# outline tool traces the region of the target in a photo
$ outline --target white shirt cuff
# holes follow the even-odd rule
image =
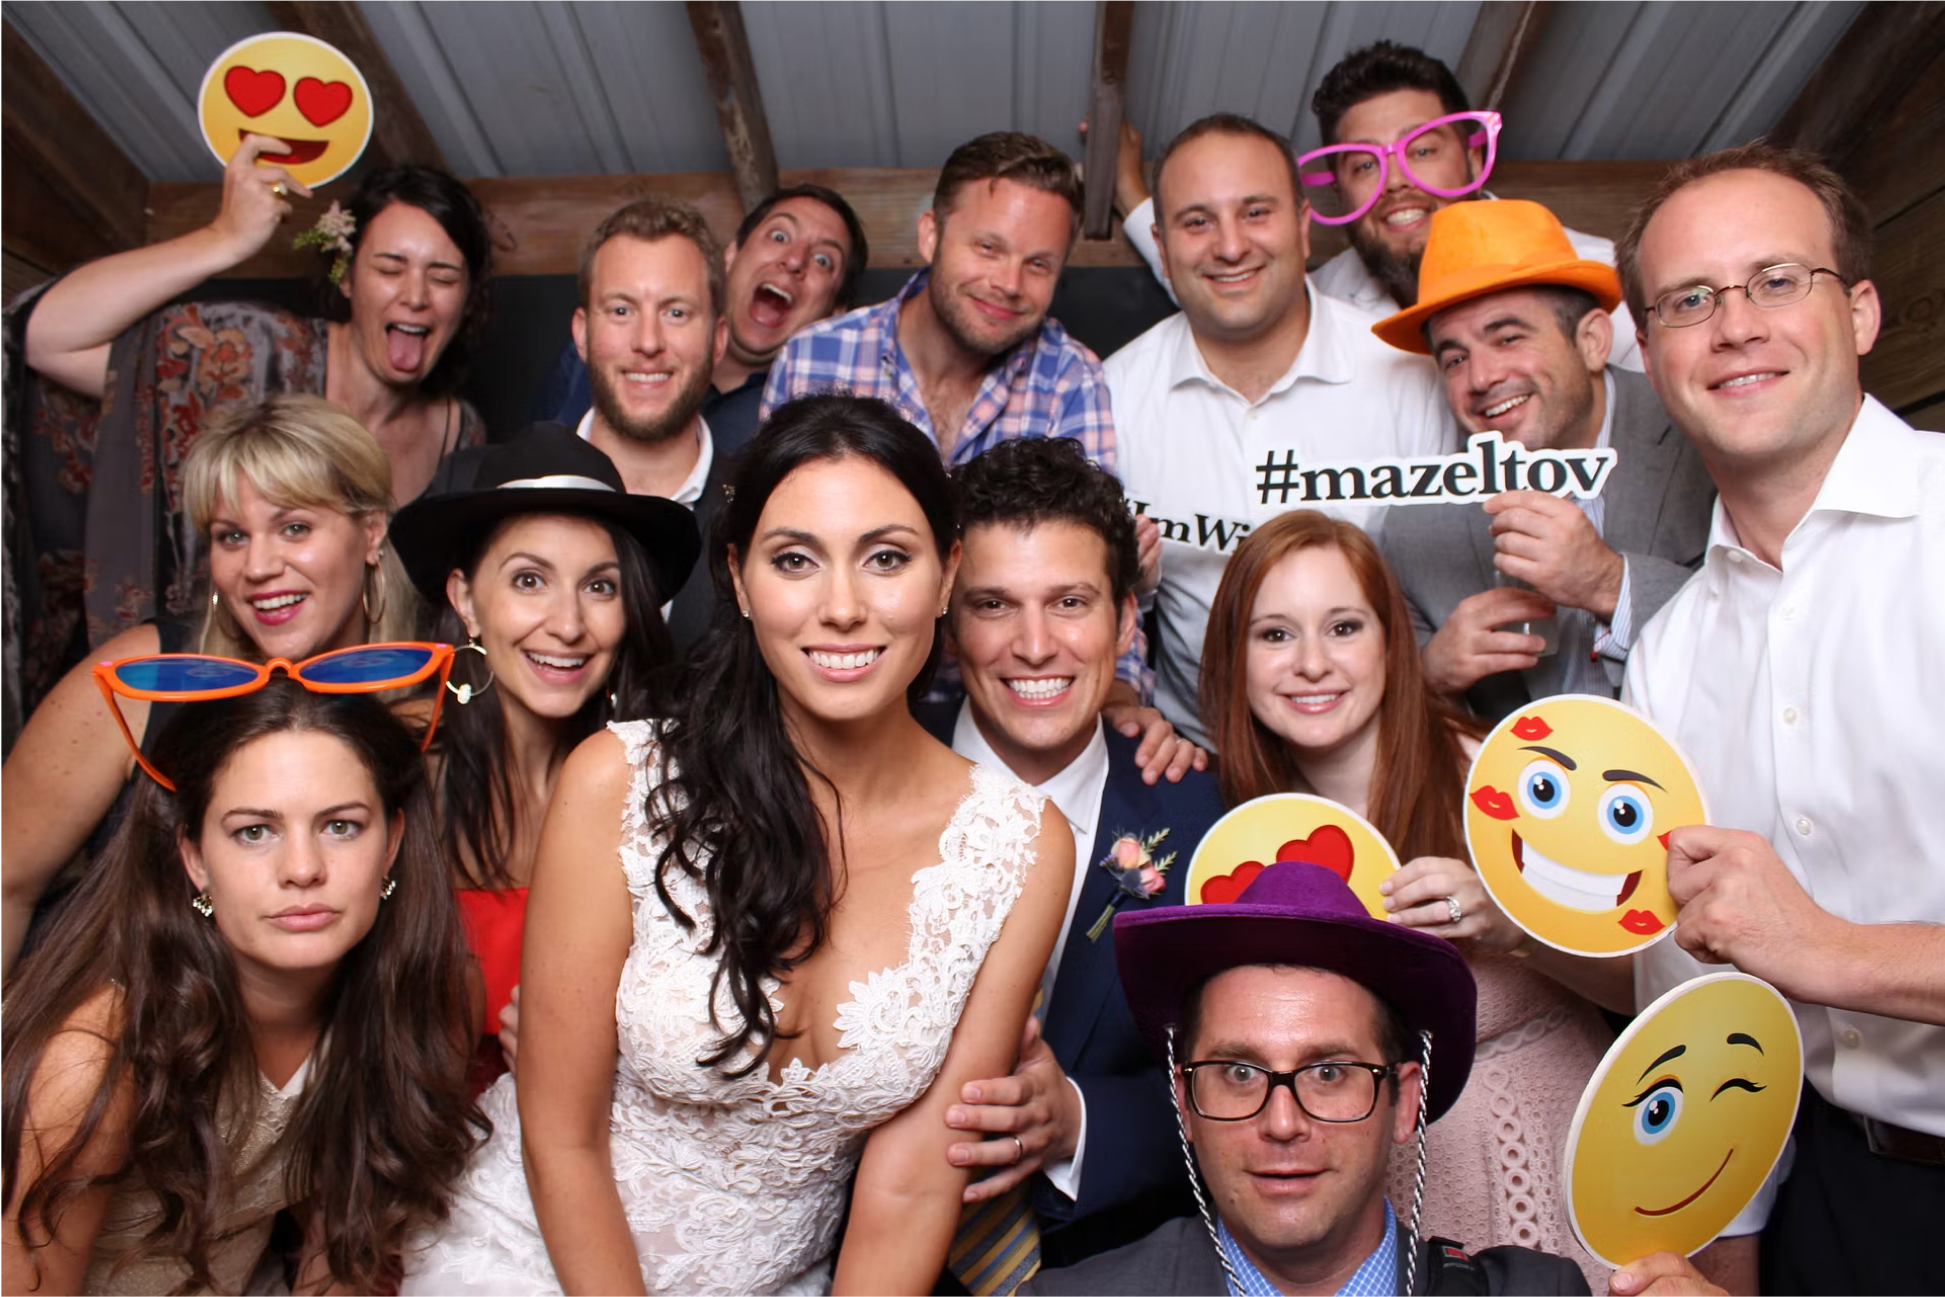
[[[1085,1099],[1084,1092],[1070,1076],[1067,1081],[1074,1089],[1080,1108],[1081,1115],[1074,1153],[1071,1158],[1042,1167],[1042,1173],[1053,1187],[1072,1202],[1078,1199],[1087,1128]]]
[[[1626,662],[1634,633],[1630,605],[1631,583],[1631,567],[1623,554],[1624,570],[1613,619],[1605,625],[1598,624],[1594,649],[1597,654],[1618,662]]]
[[[1124,219],[1122,228],[1125,235],[1169,295],[1172,301],[1176,300],[1172,286],[1163,269],[1157,242],[1153,232],[1156,222],[1154,201],[1152,197],[1143,202]]]

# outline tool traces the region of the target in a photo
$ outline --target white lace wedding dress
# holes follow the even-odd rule
[[[659,901],[653,877],[661,840],[644,819],[645,800],[658,775],[658,750],[648,722],[613,725],[635,770],[622,827],[620,861],[632,899],[634,935],[615,999],[620,1051],[612,1105],[610,1150],[614,1173],[649,1292],[827,1292],[847,1190],[869,1132],[921,1097],[939,1070],[976,973],[1019,895],[1032,859],[1043,799],[1007,774],[980,766],[940,839],[940,860],[914,873],[907,961],[850,986],[853,998],[836,1013],[844,1053],[814,1071],[793,1060],[776,1083],[763,1066],[738,1079],[696,1064],[717,1041],[707,1009],[716,958],[700,954],[712,922],[701,884],[671,869],[668,890],[698,928],[682,929]],[[481,1101],[495,1128],[464,1177],[446,1227],[408,1254],[405,1293],[560,1293],[523,1172],[513,1077],[496,1082]],[[716,996],[720,1021],[737,1020],[726,989]]]

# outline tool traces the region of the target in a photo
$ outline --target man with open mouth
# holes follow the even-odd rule
[[[1618,694],[1633,636],[1689,578],[1705,551],[1713,487],[1695,450],[1671,422],[1647,380],[1610,364],[1614,306],[1622,294],[1611,265],[1579,256],[1558,219],[1539,203],[1455,203],[1431,215],[1415,304],[1374,326],[1377,336],[1404,352],[1432,356],[1453,415],[1468,434],[1493,430],[1531,450],[1613,449],[1619,458],[1604,491],[1592,499],[1565,499],[1532,490],[1501,493],[1484,503],[1431,504],[1393,511],[1381,543],[1411,608],[1429,684],[1494,722],[1540,698],[1565,693]]]

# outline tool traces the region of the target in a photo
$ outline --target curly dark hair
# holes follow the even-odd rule
[[[717,1049],[697,1062],[740,1077],[758,1068],[770,1043],[781,1036],[763,980],[788,973],[822,947],[836,891],[825,823],[810,793],[813,778],[836,790],[797,747],[784,722],[777,685],[735,597],[727,562],[732,551],[745,556],[768,499],[790,474],[807,464],[856,458],[886,470],[912,495],[927,520],[940,562],[946,561],[957,536],[951,486],[935,445],[886,402],[842,395],[812,395],[782,405],[738,457],[730,485],[733,493],[715,520],[706,553],[719,596],[712,628],[691,653],[676,693],[676,717],[664,737],[662,780],[648,798],[647,815],[666,831],[666,846],[656,862],[656,888],[663,904],[686,928],[694,925],[666,887],[671,869],[697,876],[705,886],[715,921],[704,952],[718,956],[710,1003],[726,984],[739,1018],[737,1024],[713,1023],[723,1034]],[[943,617],[935,623],[931,653],[906,690],[909,701],[924,697],[943,645]],[[725,1066],[747,1047],[753,1052],[747,1065],[731,1070]],[[832,833],[842,834],[842,803]]]
[[[466,992],[469,956],[433,822],[418,742],[374,696],[318,695],[279,675],[253,694],[185,706],[158,734],[153,759],[178,785],[175,793],[138,774],[128,816],[99,861],[56,917],[48,936],[10,978],[4,1026],[4,1177],[28,1249],[46,1246],[66,1209],[93,1186],[137,1176],[162,1209],[133,1258],[177,1257],[188,1272],[178,1292],[210,1289],[209,1249],[220,1223],[229,1113],[250,1111],[258,1071],[234,956],[218,928],[194,914],[179,843],[201,832],[217,779],[239,748],[267,735],[298,730],[326,734],[344,742],[371,774],[387,816],[403,814],[404,834],[390,875],[398,885],[364,938],[343,957],[326,1004],[310,1076],[287,1128],[286,1194],[290,1204],[314,1209],[323,1227],[323,1259],[334,1283],[356,1291],[393,1291],[408,1234],[444,1220],[449,1197],[486,1122],[468,1098],[466,1075],[476,1027]],[[117,995],[106,1068],[71,1140],[46,1154],[31,1184],[17,1179],[33,1081],[51,1042],[96,997],[112,987]],[[130,1093],[129,1146],[124,1166],[100,1177],[79,1165],[118,1090]]]
[[[1139,576],[1139,557],[1134,524],[1120,481],[1088,460],[1080,442],[1070,438],[1030,437],[1001,442],[954,470],[961,535],[979,525],[1008,524],[1027,527],[1046,522],[1068,522],[1096,532],[1105,544],[1113,600],[1118,606],[1133,589]]]
[[[1338,144],[1337,132],[1343,116],[1354,106],[1380,95],[1403,90],[1423,90],[1439,96],[1444,114],[1469,111],[1469,98],[1450,68],[1421,50],[1382,39],[1348,54],[1326,73],[1312,97],[1312,106],[1324,145]]]
[[[492,241],[484,210],[473,192],[460,180],[440,168],[410,163],[367,172],[346,206],[357,223],[352,238],[354,260],[373,219],[392,204],[401,203],[418,208],[436,220],[463,255],[468,273],[466,306],[459,328],[420,387],[429,396],[446,396],[456,391],[463,381],[472,356],[481,343],[491,312]],[[350,302],[343,292],[320,277],[319,287],[325,318],[339,322],[350,320]]]

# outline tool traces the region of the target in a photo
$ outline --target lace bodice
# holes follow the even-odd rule
[[[921,1097],[937,1074],[978,969],[1019,895],[1033,858],[1042,798],[1009,776],[981,766],[939,841],[939,861],[913,873],[906,961],[849,984],[852,998],[836,1012],[843,1053],[815,1070],[794,1059],[773,1082],[764,1066],[735,1079],[696,1063],[719,1039],[708,1010],[716,958],[702,954],[713,921],[701,881],[672,868],[666,880],[671,896],[696,927],[684,928],[660,901],[653,874],[664,841],[645,811],[661,762],[649,722],[611,726],[626,748],[634,775],[621,829],[620,861],[631,897],[634,935],[615,998],[620,1053],[612,1106],[610,1152],[615,1176],[649,1291],[770,1292],[829,1284],[821,1265],[834,1253],[848,1185],[869,1132]],[[405,1291],[559,1292],[527,1195],[512,1078],[503,1078],[482,1099],[496,1131],[470,1168],[449,1225],[412,1266]],[[717,989],[717,1019],[737,1020],[727,989]]]

